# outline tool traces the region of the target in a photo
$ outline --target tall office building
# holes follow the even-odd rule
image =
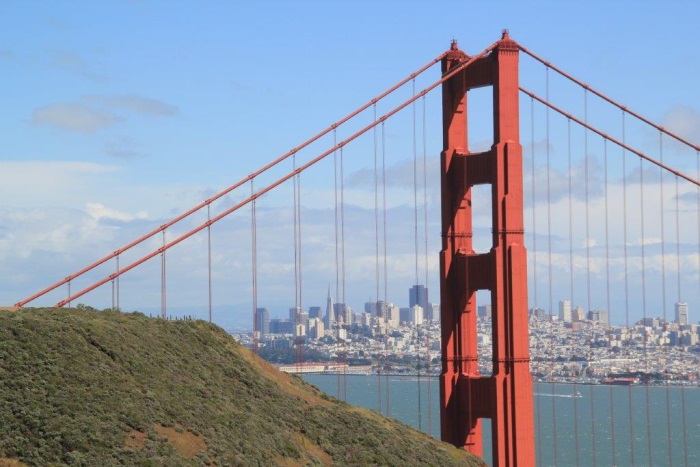
[[[587,316],[588,320],[593,321],[599,322],[599,323],[607,325],[609,320],[608,314],[607,310],[590,310]]]
[[[300,321],[300,316],[302,312],[302,308],[300,307],[290,307],[289,310],[289,320],[297,325]]]
[[[577,322],[584,321],[585,317],[585,313],[580,305],[577,305],[573,311],[572,314],[572,320],[573,322]]]
[[[488,305],[482,305],[477,307],[477,309],[478,317],[490,319],[492,314],[492,307],[489,303]]]
[[[400,322],[400,309],[397,305],[389,304],[386,308],[386,322],[390,328],[395,328],[399,326]]]
[[[431,323],[435,323],[440,322],[440,304],[438,303],[429,303],[428,314],[429,315],[425,318],[431,322]]]
[[[560,300],[559,305],[559,319],[564,322],[572,322],[572,315],[571,300]]]
[[[270,318],[268,310],[265,308],[257,308],[257,327],[256,325],[257,330],[260,334],[261,338],[269,334],[270,334]]]
[[[675,304],[675,319],[676,323],[681,324],[688,324],[688,304],[683,302],[679,302]]]
[[[323,315],[322,310],[320,306],[312,306],[310,307],[309,308],[309,317],[310,319],[315,318],[323,319]]]
[[[324,323],[326,329],[332,329],[335,324],[336,320],[335,316],[333,300],[330,293],[330,284],[328,290],[326,306],[326,312],[325,316]]]
[[[308,333],[309,337],[313,339],[318,339],[324,336],[324,325],[322,320],[318,318],[310,318],[309,320]]]
[[[423,308],[419,305],[414,305],[409,309],[409,313],[408,320],[412,326],[417,326],[422,325],[424,321],[424,312]]]
[[[343,303],[335,303],[333,304],[334,314],[335,320],[337,324],[349,324],[345,322],[346,317],[345,314],[345,304]]]
[[[413,285],[409,290],[409,308],[418,305],[424,310],[428,309],[429,300],[428,299],[428,289],[423,285]]]

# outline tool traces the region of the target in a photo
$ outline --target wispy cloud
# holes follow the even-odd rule
[[[85,211],[93,218],[98,220],[103,218],[127,222],[136,219],[147,219],[149,214],[145,211],[140,211],[134,214],[129,213],[106,207],[102,204],[98,203],[90,202],[86,204]]]
[[[133,139],[125,136],[121,136],[110,140],[107,142],[105,151],[107,155],[119,159],[132,159],[144,157],[147,155],[145,154],[135,148],[137,144]]]
[[[172,105],[156,99],[134,95],[112,96],[96,96],[92,95],[83,97],[86,102],[93,103],[108,108],[117,110],[122,110],[137,114],[148,116],[159,117],[172,116],[178,114],[178,108]]]
[[[140,115],[150,117],[166,117],[176,115],[178,111],[177,107],[156,99],[135,95],[113,96],[105,96],[92,95],[83,97],[76,102],[63,102],[51,104],[35,109],[32,115],[32,122],[36,124],[43,124],[66,130],[89,134],[127,120],[124,114]],[[115,157],[129,158],[139,154],[130,149],[118,148],[111,145],[106,152]]]
[[[124,119],[119,116],[107,111],[91,108],[79,103],[57,103],[35,109],[32,115],[32,122],[41,125],[47,125],[66,130],[89,134],[94,132],[100,129],[108,127],[123,121]]]
[[[14,53],[11,49],[7,48],[0,48],[0,60],[11,61],[15,60],[16,57]]]
[[[107,77],[104,75],[94,71],[92,66],[82,58],[79,54],[64,50],[56,50],[58,49],[50,51],[50,64],[57,68],[68,72],[77,74],[91,81],[101,83],[107,81]]]
[[[696,143],[700,140],[700,112],[692,107],[677,105],[670,109],[663,118],[663,125],[672,131]]]

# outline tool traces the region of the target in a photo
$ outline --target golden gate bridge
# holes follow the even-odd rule
[[[621,104],[504,35],[475,56],[463,52],[455,44],[398,83],[306,141],[189,210],[57,282],[15,304],[19,308],[67,291],[55,306],[62,307],[99,290],[108,291],[113,309],[122,308],[121,277],[147,263],[160,262],[160,315],[165,319],[168,308],[168,277],[175,275],[170,258],[196,238],[206,246],[206,286],[203,292],[210,322],[213,314],[212,231],[220,221],[248,209],[250,232],[250,286],[253,324],[257,326],[260,278],[270,243],[286,243],[293,254],[292,278],[296,308],[303,309],[308,288],[304,283],[309,253],[314,248],[304,219],[307,185],[302,186],[302,176],[322,167],[333,181],[332,232],[336,297],[347,304],[348,268],[359,252],[354,236],[362,237],[365,275],[374,275],[375,297],[387,303],[391,237],[387,214],[386,152],[392,144],[386,133],[389,125],[404,118],[408,151],[413,153],[413,229],[415,284],[420,283],[419,262],[424,262],[425,281],[438,252],[429,250],[426,95],[442,90],[441,223],[439,260],[441,344],[440,407],[441,439],[480,455],[483,451],[482,419],[490,420],[493,465],[534,465],[543,455],[537,441],[543,426],[533,400],[528,310],[547,305],[552,316],[557,292],[586,303],[586,310],[622,308],[628,329],[640,310],[643,322],[661,310],[666,321],[667,301],[699,303],[700,285],[682,288],[686,277],[700,277],[700,146]],[[597,424],[607,421],[591,419],[591,427],[574,427],[576,441],[583,429],[590,429],[591,446],[575,445],[576,462],[608,464],[651,465],[652,450],[667,449],[668,464],[692,465],[692,447],[688,444],[685,399],[681,386],[683,452],[671,452],[671,415],[667,402],[665,431],[650,425],[648,390],[646,396],[646,427],[633,426],[631,395],[627,401],[629,446],[616,445],[614,416],[610,440],[596,439]],[[374,185],[374,215],[369,229],[349,228],[345,165],[351,157],[371,156],[370,184]],[[276,191],[291,201],[291,238],[271,238],[259,226],[262,203]],[[477,294],[488,293],[491,306],[491,373],[480,372],[476,320]],[[521,59],[544,70],[544,83],[535,83],[538,93],[519,82]],[[621,337],[621,352],[641,349],[643,360],[649,359],[647,333],[641,343]],[[489,89],[487,110],[474,114],[467,96],[483,96],[481,89]],[[635,433],[646,431],[646,458],[635,457]],[[493,127],[488,145],[471,133],[486,121]],[[595,446],[612,442],[612,459],[598,459]],[[440,63],[440,72],[419,91],[415,84]],[[555,98],[553,80],[560,79],[570,88]],[[263,176],[290,163],[292,168],[267,180]],[[552,428],[556,440],[557,422],[556,405],[552,397]],[[303,361],[303,339],[296,340],[298,363]],[[207,218],[192,228],[186,222],[202,214]],[[557,253],[556,242],[569,247],[565,254]],[[523,150],[522,135],[529,133],[529,143]],[[390,100],[409,88],[408,97]],[[559,458],[554,442],[553,464]],[[222,203],[231,195],[236,201]]]

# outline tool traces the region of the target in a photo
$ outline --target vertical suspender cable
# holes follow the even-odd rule
[[[537,243],[536,238],[536,194],[535,171],[535,123],[534,100],[532,97],[530,102],[531,158],[531,184],[532,234],[533,277],[533,291],[534,299],[533,308],[537,308],[538,303],[537,288],[537,251],[536,247]],[[540,459],[542,455],[542,432],[541,405],[539,399],[536,399],[537,405],[537,455]],[[541,333],[536,331],[537,339],[537,343],[538,357],[543,354],[539,352],[541,341]],[[539,331],[539,320],[535,318],[535,325],[538,331]]]
[[[69,280],[68,279],[67,284],[68,297],[71,297],[71,281]],[[71,303],[69,300],[68,305],[68,307],[71,307]]]
[[[640,209],[641,263],[642,287],[641,293],[643,317],[646,327],[647,315],[646,292],[646,266],[645,262],[646,258],[645,235],[644,184],[643,165],[643,159],[639,158],[639,167],[640,173],[639,177],[640,189]],[[643,347],[645,374],[647,380],[644,385],[645,389],[646,429],[648,465],[652,465],[651,448],[651,425],[649,407],[649,380],[650,376],[648,356],[648,336],[645,330],[643,340]]]
[[[382,185],[383,193],[382,197],[383,209],[383,250],[384,256],[383,260],[384,276],[384,303],[387,304],[388,290],[388,281],[387,250],[388,246],[387,237],[387,206],[386,183],[386,141],[385,122],[382,121],[381,131],[382,147]],[[388,372],[385,375],[386,407],[386,413],[387,417],[391,417],[390,392],[390,382]],[[385,339],[385,346],[384,351],[385,363],[388,356],[388,339]]]
[[[574,272],[573,249],[573,208],[572,204],[573,190],[573,185],[572,181],[573,177],[572,152],[571,141],[571,120],[567,118],[567,136],[568,168],[568,205],[569,211],[568,215],[569,227],[569,257],[570,279],[570,293],[569,314],[571,314],[571,307],[574,300]],[[574,421],[574,448],[576,463],[577,467],[579,464],[579,440],[578,417],[578,398],[573,397]],[[577,383],[575,378],[574,383],[574,394],[577,394]]]
[[[376,302],[374,310],[369,309],[372,314],[372,319],[377,319],[379,312],[383,316],[386,304],[380,301],[379,297],[380,279],[379,252],[379,219],[378,196],[378,157],[377,126],[374,126],[373,131],[374,178],[374,210],[375,232],[375,281],[376,285],[375,298]],[[382,371],[381,358],[378,358],[377,385],[378,413],[382,414],[382,399],[381,376]],[[376,102],[373,106],[373,119],[376,123],[377,117]]]
[[[303,281],[302,242],[302,221],[301,216],[302,212],[301,203],[301,172],[297,176],[297,189],[298,203],[297,201],[298,211],[297,217],[298,225],[297,227],[298,231],[298,248],[299,270],[298,276],[299,292],[299,313],[303,313]],[[302,335],[302,339],[300,351],[300,357],[303,364],[304,358],[303,352],[304,350],[304,339]]]
[[[333,151],[334,167],[334,209],[335,231],[335,261],[336,277],[335,298],[339,299],[340,280],[339,227],[338,189],[338,162],[337,151]],[[335,328],[338,321],[335,311],[335,305],[331,303],[331,310],[329,310],[329,315],[332,310],[332,321],[329,316],[329,326]],[[336,397],[341,400],[341,374],[337,371],[337,386]],[[335,128],[333,131],[334,147],[337,146],[337,132]],[[339,355],[336,350],[336,362],[340,363]]]
[[[119,263],[119,255],[115,255],[116,265],[116,271],[117,275],[116,280],[116,307],[119,311],[121,309],[120,306],[120,276],[119,272],[120,268]]]
[[[609,314],[611,309],[610,292],[610,275],[609,252],[609,195],[608,172],[608,140],[604,138],[604,179],[605,201],[605,236],[606,280],[606,308]],[[616,447],[615,422],[614,397],[613,385],[608,385],[609,392],[610,412],[611,448],[611,454],[612,460],[611,465],[617,465],[616,456],[617,452]]]
[[[111,281],[111,310],[115,311],[115,281],[113,278]]]
[[[681,273],[680,250],[680,226],[679,185],[679,178],[676,174],[675,179],[675,208],[676,238],[676,259],[677,281],[677,291],[678,303],[682,302],[681,285]],[[686,415],[684,386],[681,386],[681,407],[682,413],[683,435],[684,455],[685,465],[687,465],[687,454]],[[700,233],[697,234],[700,238]],[[698,215],[700,216],[700,210]]]
[[[627,191],[626,168],[626,151],[623,146],[622,155],[623,206],[623,241],[624,263],[624,280],[625,302],[625,316],[627,333],[627,358],[629,363],[631,357],[631,338],[630,329],[629,306],[628,262],[627,231]],[[634,438],[634,428],[632,416],[632,408],[631,385],[627,387],[628,408],[628,419],[630,446],[630,465],[635,465]],[[626,140],[626,126],[625,117],[626,113],[624,109],[622,111],[622,139],[624,145]],[[630,372],[629,366],[626,372]]]
[[[207,227],[208,255],[208,317],[210,324],[212,321],[212,266],[211,243],[211,226],[210,223]],[[207,204],[207,220],[209,223],[211,219],[210,208],[210,204]]]
[[[344,148],[340,147],[340,171],[341,193],[341,202],[340,206],[341,218],[341,243],[342,285],[342,303],[343,321],[345,325],[348,325],[346,318],[348,315],[347,311],[346,292],[346,272],[345,249],[345,218],[344,213],[345,209],[344,194]],[[347,355],[346,340],[344,337],[343,342],[343,400],[347,401],[347,373],[346,369],[347,363]]]
[[[294,333],[293,331],[296,366],[298,374],[301,374],[302,364],[300,347],[302,337],[300,331],[299,288],[298,280],[299,276],[298,253],[298,218],[297,176],[292,177],[293,189],[293,231],[294,253],[294,288],[295,296],[293,317]],[[296,153],[292,153],[293,172],[296,170]]]
[[[588,147],[588,131],[584,128],[584,157],[585,179],[584,185],[585,189],[586,208],[585,211],[586,237],[587,291],[587,307],[589,312],[592,311],[591,302],[590,254],[591,243],[590,234],[590,214],[589,191],[589,159],[590,159]],[[594,467],[597,465],[595,427],[594,397],[593,390],[593,385],[589,385],[589,399],[591,422],[592,463]],[[584,120],[587,125],[588,122],[588,92],[584,88]],[[578,451],[576,455],[578,466]]]
[[[161,254],[161,318],[165,320],[167,316],[166,305],[166,258],[165,256],[166,252],[165,248],[166,240],[166,233],[164,229],[162,232],[162,238],[163,248]]]
[[[681,389],[681,400],[682,422],[684,465],[688,467],[688,450],[686,430],[687,427],[686,422],[685,395],[685,388],[682,384]],[[697,235],[698,255],[699,265],[700,263],[700,187],[697,187]],[[696,151],[696,159],[698,180],[700,180],[700,151]],[[699,285],[698,290],[700,290],[700,278],[699,281]]]
[[[424,316],[431,316],[428,327],[432,324],[433,312],[431,304],[427,302],[427,295],[429,280],[429,262],[428,258],[429,252],[428,247],[429,243],[428,238],[428,204],[427,171],[427,137],[426,114],[426,100],[424,95],[422,101],[423,159],[423,184],[424,226],[424,237],[425,249],[424,262],[426,295],[426,303],[431,309],[429,313],[427,309]],[[430,351],[430,332],[426,332],[426,351],[427,399],[427,414],[428,434],[432,436],[432,404],[431,383],[430,366],[431,362]]]
[[[298,173],[296,178],[297,180],[297,195],[298,199],[297,204],[298,214],[297,212],[298,246],[298,250],[299,270],[298,274],[299,294],[299,304],[300,312],[303,312],[303,269],[302,254],[303,250],[302,245],[302,216],[301,218],[302,210],[301,173]]]
[[[417,134],[416,129],[417,125],[416,110],[416,104],[413,100],[412,107],[412,118],[413,122],[412,133],[413,165],[413,180],[414,202],[414,252],[415,274],[415,284],[419,285],[418,260],[418,247],[419,243],[418,238],[418,187],[417,168],[418,164],[417,147]],[[420,358],[417,358],[417,392],[418,396],[417,401],[418,429],[422,430],[421,384],[420,375]],[[420,355],[420,322],[416,318],[416,329],[417,355]],[[415,96],[415,79],[412,80],[413,96]],[[416,300],[418,299],[416,290]]]
[[[552,274],[552,257],[551,234],[551,174],[550,151],[550,110],[547,106],[545,117],[546,117],[546,167],[547,171],[546,178],[547,202],[547,233],[548,255],[548,272],[549,314],[551,319],[553,305]],[[558,463],[557,446],[556,402],[554,383],[550,373],[550,383],[552,406],[552,431],[554,464]],[[546,67],[546,101],[549,102],[549,67]],[[554,363],[552,360],[552,373],[554,369]]]
[[[665,233],[664,198],[664,172],[663,168],[659,168],[660,215],[661,239],[661,279],[663,319],[667,324],[667,305],[666,282]],[[669,467],[673,466],[672,432],[671,428],[670,407],[670,400],[668,380],[668,373],[664,377],[665,406],[666,412],[667,446],[668,454],[668,463]],[[659,131],[659,147],[660,161],[662,164],[664,160],[663,145],[663,132]],[[668,354],[668,343],[663,342],[661,343],[666,359]]]
[[[121,274],[119,274],[119,255],[117,255],[113,258],[116,260],[117,264],[117,310],[121,310],[121,306],[119,304],[119,280],[121,276]]]
[[[257,275],[257,229],[256,206],[257,199],[253,197],[251,204],[251,232],[252,284],[253,323],[254,331],[253,351],[257,355],[259,350],[258,345],[258,334],[264,331],[264,329],[259,329],[258,306],[257,302],[258,298],[257,284],[258,280]],[[250,184],[251,196],[254,196],[254,180],[251,179]]]

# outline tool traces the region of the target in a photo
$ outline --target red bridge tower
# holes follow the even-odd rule
[[[443,84],[443,151],[441,156],[442,190],[441,313],[442,323],[441,426],[442,440],[482,456],[481,418],[491,419],[493,462],[495,466],[535,466],[532,381],[529,370],[526,249],[524,245],[522,151],[519,139],[519,91],[518,70],[519,46],[505,32],[492,52],[458,73]],[[471,153],[468,146],[467,123],[467,92],[472,88],[493,85],[494,144],[488,152]],[[488,253],[478,254],[473,251],[471,188],[479,184],[492,184],[493,245]],[[480,376],[477,363],[476,290],[491,290],[493,369],[491,376]],[[443,74],[469,58],[453,44],[442,64]]]

